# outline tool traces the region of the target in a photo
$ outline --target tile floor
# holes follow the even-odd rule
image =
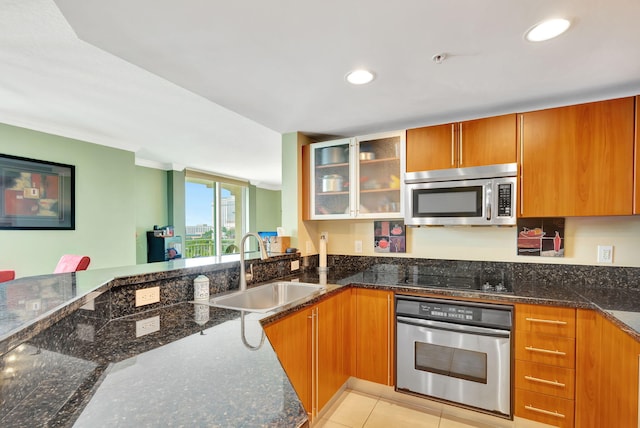
[[[311,426],[315,428],[400,428],[404,427],[419,428],[536,428],[549,427],[546,425],[519,419],[512,421],[427,400],[402,394],[398,397],[395,392],[386,391],[380,394],[372,391],[363,392],[359,390],[345,389]]]

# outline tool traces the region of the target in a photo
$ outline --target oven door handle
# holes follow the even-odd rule
[[[400,316],[396,316],[396,321],[399,323],[415,326],[447,331],[471,334],[501,338],[510,338],[510,332],[506,330],[483,327],[473,326],[428,320],[409,318]]]

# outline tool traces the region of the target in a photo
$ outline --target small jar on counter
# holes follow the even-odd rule
[[[208,301],[209,297],[209,279],[204,275],[200,275],[194,279],[194,300],[199,301],[204,301],[202,300]]]

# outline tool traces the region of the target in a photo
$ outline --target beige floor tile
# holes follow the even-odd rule
[[[471,415],[468,417],[463,417],[452,415],[442,414],[439,428],[493,428],[512,427],[514,426],[512,421],[508,421],[493,417],[489,417],[485,415],[480,416],[480,418],[477,413],[475,415]]]
[[[323,417],[324,419],[354,428],[359,428],[363,427],[365,422],[379,399],[354,391],[345,391],[341,397]]]
[[[553,426],[530,420],[516,417],[515,419],[514,417],[515,422],[514,426],[517,428],[553,428]]]
[[[316,420],[312,425],[311,424],[312,428],[352,428],[351,426],[338,423],[324,418]]]
[[[371,413],[364,426],[366,428],[387,428],[391,427],[398,428],[438,428],[440,417],[440,411],[432,412],[426,411],[400,405],[380,399]]]
[[[511,420],[476,411],[460,407],[444,404],[442,412],[442,417],[452,420],[452,421],[466,423],[472,427],[491,428],[515,428],[515,423]]]

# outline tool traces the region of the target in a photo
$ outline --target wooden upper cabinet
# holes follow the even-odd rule
[[[407,130],[406,139],[406,171],[411,172],[450,168],[455,167],[455,124],[440,125],[411,129]]]
[[[628,215],[632,213],[633,183],[634,97],[625,98],[531,112],[520,115],[520,217],[581,216]]]
[[[411,172],[462,167],[469,167],[517,162],[517,120],[515,114],[504,115],[456,123],[418,128],[407,130],[406,143],[406,172]]]
[[[517,118],[516,114],[498,116],[462,122],[459,127],[460,131],[459,142],[460,146],[458,163],[458,167],[469,167],[509,163],[515,163],[517,159],[516,149],[517,145]]]

